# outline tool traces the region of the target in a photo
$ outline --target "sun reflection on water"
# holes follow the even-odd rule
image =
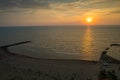
[[[92,32],[90,27],[86,27],[88,28],[85,30],[84,38],[83,36],[83,40],[82,44],[83,42],[82,46],[83,44],[82,48],[83,47],[82,51],[83,55],[83,59],[87,60],[91,60],[92,58],[92,54],[93,50],[92,49],[93,37]]]

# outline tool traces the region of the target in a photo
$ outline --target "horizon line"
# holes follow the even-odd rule
[[[86,25],[1,25],[0,27],[54,27],[67,26],[88,26]],[[109,24],[101,25],[97,24],[99,25],[89,25],[92,26],[120,26],[120,24],[116,25],[118,24],[111,24],[113,25]]]

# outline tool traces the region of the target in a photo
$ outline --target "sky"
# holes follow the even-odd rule
[[[36,25],[34,26],[45,25],[85,25],[86,23],[85,21],[86,17],[92,17],[93,20],[92,25],[120,25],[120,0],[0,0],[0,26],[31,26]]]

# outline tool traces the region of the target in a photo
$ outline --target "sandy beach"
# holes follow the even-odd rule
[[[12,53],[3,48],[0,48],[0,80],[102,80],[104,79],[99,79],[100,73],[101,70],[105,69],[105,70],[110,72],[114,71],[115,75],[116,73],[117,79],[115,80],[120,80],[120,64],[114,64],[112,63],[108,65],[110,66],[104,66],[102,65],[104,64],[99,61],[94,61],[76,60],[65,60],[47,59],[43,59],[31,57],[17,54]],[[107,79],[105,80],[109,80],[111,79]],[[112,79],[110,80],[114,80],[116,79]]]

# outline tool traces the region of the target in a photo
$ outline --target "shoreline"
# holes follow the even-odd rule
[[[58,59],[46,59],[31,57],[14,53],[13,53],[8,50],[8,47],[0,47],[0,80],[34,80],[99,80],[99,75],[101,75],[100,71],[104,70],[112,72],[114,70],[118,78],[118,80],[120,79],[120,69],[119,71],[120,64],[110,63],[108,64],[110,65],[103,65],[103,62],[99,61],[92,61],[82,60]],[[105,77],[107,79],[108,79],[106,75]],[[30,77],[27,77],[28,76]]]
[[[24,42],[13,43],[13,44],[1,46],[0,49],[9,54],[15,55],[18,56],[30,58],[37,59],[50,60],[62,61],[66,60],[67,61],[79,61],[92,62],[98,62],[100,61],[91,60],[87,60],[73,59],[52,59],[44,58],[40,58],[29,56],[16,53],[10,52],[10,50],[8,48],[12,46],[15,46],[24,44],[32,42],[33,41],[22,41]]]
[[[7,75],[12,74],[12,76],[7,78],[9,80],[9,79],[13,79],[18,80],[16,79],[24,78],[26,80],[35,80],[32,78],[27,79],[26,75],[30,77],[32,77],[36,76],[35,79],[42,80],[59,80],[59,78],[64,78],[60,80],[68,80],[72,79],[77,78],[77,79],[86,80],[87,77],[86,76],[90,77],[91,76],[93,77],[93,80],[96,80],[97,76],[94,76],[94,75],[97,71],[99,67],[99,63],[87,61],[81,60],[67,60],[47,59],[35,58],[26,56],[13,53],[9,52],[6,52],[6,48],[5,50],[0,48],[0,70],[1,70],[0,74],[4,75],[3,76]],[[0,77],[1,80],[3,80],[6,78],[4,77]],[[91,71],[94,71],[94,74],[91,75],[91,73],[90,75]],[[79,75],[83,75],[84,76],[79,76]],[[91,67],[95,66],[94,67],[94,68]],[[61,75],[60,76],[60,77],[57,76]],[[86,68],[89,67],[88,69]],[[11,72],[8,71],[10,70]],[[15,77],[18,76],[20,77]],[[42,79],[45,78],[47,79]],[[90,74],[87,74],[88,73]]]

